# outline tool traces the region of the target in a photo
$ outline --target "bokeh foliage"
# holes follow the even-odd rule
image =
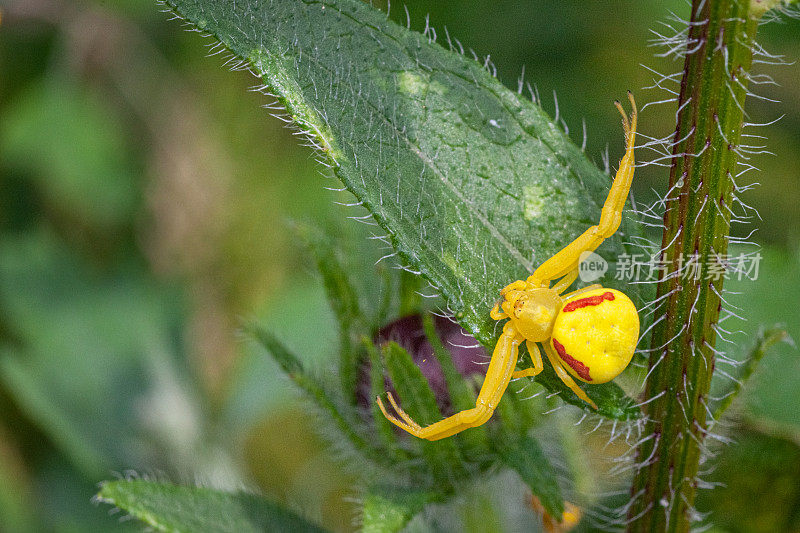
[[[351,476],[336,466],[286,380],[255,344],[236,335],[243,317],[257,318],[322,376],[338,352],[336,326],[311,262],[286,220],[341,221],[352,272],[369,272],[382,253],[367,240],[369,229],[344,217],[365,214],[333,203],[353,201],[344,194],[324,191],[338,182],[319,176],[320,168],[281,124],[258,109],[265,97],[246,90],[257,82],[248,73],[227,73],[218,57],[207,58],[199,36],[181,31],[151,4],[136,2],[18,2],[4,3],[0,39],[0,506],[0,529],[27,531],[140,530],[88,504],[98,482],[124,470],[157,471],[176,481],[204,481],[221,488],[257,487],[302,515],[337,531],[352,528]],[[652,75],[637,65],[657,63],[645,45],[649,28],[657,28],[669,9],[681,13],[684,3],[607,3],[431,2],[407,2],[413,29],[424,29],[426,12],[441,38],[443,28],[483,56],[490,52],[501,82],[514,89],[523,63],[552,116],[551,91],[558,91],[559,113],[580,145],[582,117],[588,125],[587,153],[599,162],[607,143],[614,162],[620,156],[619,126],[609,104],[625,90],[650,85]],[[761,457],[796,458],[800,437],[797,350],[787,343],[772,348],[731,413],[743,444],[720,449],[720,467],[714,475],[730,487],[709,492],[700,510],[720,510],[722,531],[769,531],[798,528],[797,472],[782,470],[781,484],[765,482],[778,467],[759,463]],[[794,339],[800,339],[798,228],[800,148],[800,92],[797,66],[768,69],[781,85],[767,90],[784,103],[750,102],[754,123],[787,116],[764,132],[776,157],[758,156],[760,186],[746,194],[763,219],[754,238],[763,246],[759,279],[729,284],[739,294],[728,297],[748,318],[736,340],[745,354],[761,324],[785,323]],[[761,43],[774,53],[800,58],[797,20],[761,28]],[[472,524],[477,508],[498,508],[507,527],[530,521],[531,515],[497,506],[502,487],[489,493],[476,488],[476,508],[461,507],[461,523]],[[638,173],[634,189],[637,200],[650,201],[650,186],[662,191],[663,175],[650,166]],[[671,123],[673,111],[659,105],[643,112],[644,131]],[[393,3],[390,17],[405,25],[403,6]],[[725,504],[732,486],[741,505]],[[361,294],[380,294],[376,287],[358,287]],[[660,92],[638,92],[644,98],[661,99]],[[662,71],[678,71],[677,65],[660,64]],[[432,516],[452,526],[440,511]]]

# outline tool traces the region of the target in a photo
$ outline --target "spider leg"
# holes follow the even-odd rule
[[[517,280],[504,287],[500,292],[501,297],[505,297],[510,291],[523,291],[528,288],[528,284],[525,281]],[[495,320],[501,320],[508,317],[507,312],[501,307],[503,303],[502,300],[495,303],[490,313],[491,318]]]
[[[615,102],[623,117],[623,124],[627,141],[626,152],[622,159],[608,195],[601,211],[601,217],[598,225],[591,227],[571,243],[539,266],[527,280],[529,284],[537,285],[568,274],[577,267],[582,253],[588,251],[593,251],[607,238],[614,234],[620,226],[623,208],[629,192],[634,172],[634,147],[637,124],[637,109],[632,95],[629,91],[628,96],[632,106],[630,121],[619,103]]]
[[[511,283],[505,287],[500,291],[500,296],[505,296],[509,292],[513,290],[524,291],[529,287],[526,281],[518,280]]]
[[[494,320],[501,320],[508,317],[507,313],[501,310],[500,307],[501,303],[497,302],[494,306],[490,312],[490,317]]]
[[[577,268],[568,273],[557,282],[553,285],[552,289],[556,290],[557,293],[560,294],[570,286],[578,278],[579,272]]]
[[[525,339],[516,330],[511,323],[507,323],[493,353],[489,367],[474,408],[462,411],[426,427],[419,426],[394,400],[392,395],[388,394],[389,401],[402,421],[388,413],[380,398],[376,399],[381,410],[388,420],[400,428],[417,437],[429,440],[437,440],[448,437],[469,428],[481,425],[490,418],[503,395],[512,376],[517,361],[519,344]]]
[[[565,302],[570,299],[584,292],[591,290],[597,289],[603,286],[599,284],[592,284],[592,285],[584,287],[568,293],[561,295],[563,301]]]
[[[540,350],[535,342],[526,340],[526,343],[532,362],[533,367],[522,370],[516,371],[512,374],[512,378],[529,377],[535,376],[542,372],[543,368],[543,364]]]
[[[418,430],[422,428],[415,422],[413,420],[398,404],[391,393],[392,392],[388,392],[387,394],[389,401],[397,414],[405,421],[408,426],[414,428]]]
[[[597,410],[597,406],[577,384],[569,373],[563,366],[554,350],[547,341],[543,345],[546,354],[557,375],[576,395]]]
[[[615,233],[621,222],[622,211],[630,188],[634,172],[634,147],[637,124],[637,108],[632,95],[629,90],[628,95],[632,108],[629,125],[625,112],[619,102],[614,102],[623,117],[623,124],[625,131],[627,144],[625,153],[621,161],[612,187],[602,209],[599,231],[603,238],[607,238]]]
[[[386,418],[392,423],[410,433],[412,433],[419,430],[421,428],[417,425],[411,426],[392,415],[388,412],[383,403],[380,397],[376,398],[379,407]],[[386,393],[390,398],[392,397],[391,393]]]

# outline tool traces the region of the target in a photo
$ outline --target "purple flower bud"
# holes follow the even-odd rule
[[[421,314],[407,316],[390,323],[380,330],[375,341],[379,347],[390,341],[394,341],[408,351],[416,365],[421,369],[436,397],[438,405],[446,412],[450,410],[450,403],[445,380],[441,367],[425,334]],[[457,371],[466,378],[474,374],[485,374],[488,354],[482,345],[455,322],[445,317],[433,316],[435,330],[445,348],[449,352]],[[364,406],[370,405],[371,398],[369,380],[369,361],[361,367],[359,374],[358,403]],[[395,392],[388,377],[385,384],[387,391]]]

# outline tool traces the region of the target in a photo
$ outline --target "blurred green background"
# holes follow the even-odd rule
[[[220,56],[206,57],[211,41],[184,29],[154,2],[116,1],[17,0],[1,2],[0,45],[0,531],[113,531],[142,529],[89,502],[100,480],[135,474],[231,489],[255,489],[337,532],[353,530],[352,478],[333,461],[304,404],[261,349],[238,332],[243,320],[258,319],[325,376],[336,349],[336,331],[318,277],[288,223],[292,218],[339,227],[354,240],[366,239],[369,230],[345,217],[354,215],[346,195],[324,189],[338,187],[282,124],[261,108],[267,98],[248,89],[259,82],[246,72],[228,72]],[[489,53],[503,83],[514,89],[523,66],[549,113],[555,115],[554,90],[560,113],[577,144],[582,142],[582,121],[588,133],[587,153],[600,164],[607,145],[612,163],[622,154],[622,138],[613,101],[633,89],[640,104],[668,97],[661,90],[646,90],[655,76],[641,64],[668,74],[681,67],[648,44],[673,12],[683,17],[689,9],[683,1],[642,2],[409,0],[407,6],[412,28],[423,30],[427,14],[444,42],[443,28],[482,57]],[[737,443],[720,449],[711,478],[726,485],[701,495],[700,510],[712,511],[718,531],[800,531],[800,361],[796,348],[784,343],[769,353],[722,431]],[[753,133],[766,135],[769,154],[754,156],[752,163],[762,170],[741,176],[742,183],[761,182],[743,198],[761,213],[750,228],[734,227],[737,235],[753,234],[763,257],[757,281],[732,282],[730,300],[749,321],[732,326],[733,355],[746,353],[760,325],[785,324],[796,340],[800,335],[800,65],[756,65],[756,74],[770,74],[779,84],[758,89],[780,103],[749,99],[750,122],[782,121]],[[800,20],[762,26],[760,44],[790,61],[800,60]],[[639,171],[633,190],[638,203],[651,203],[665,189],[666,170],[652,166]],[[674,105],[648,106],[641,115],[643,133],[662,137],[674,129]],[[406,14],[400,2],[391,5],[391,18],[405,24]],[[372,270],[375,258],[363,257],[363,270]]]

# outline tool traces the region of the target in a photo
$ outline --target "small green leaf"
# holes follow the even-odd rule
[[[742,385],[750,378],[761,360],[772,346],[780,342],[784,342],[791,343],[791,338],[786,330],[780,327],[774,327],[760,331],[754,347],[745,361],[744,365],[741,369],[736,381],[732,380],[728,392],[724,394],[722,399],[714,411],[714,418],[718,420],[732,403],[742,389]]]
[[[439,362],[454,409],[458,411],[474,408],[475,406],[476,397],[456,368],[449,352],[445,347],[435,329],[433,320],[431,315],[427,313],[423,315],[423,326],[425,334],[432,347],[434,355]]]
[[[422,372],[414,362],[411,356],[404,348],[394,341],[389,341],[383,347],[383,355],[393,384],[403,402],[403,407],[416,422],[424,427],[442,419],[442,415],[438,407],[435,396]]]
[[[346,269],[337,256],[336,251],[328,238],[315,228],[305,225],[297,225],[298,231],[307,243],[316,261],[318,269],[321,273],[328,298],[338,322],[340,339],[340,357],[339,372],[341,380],[343,396],[351,403],[355,403],[356,399],[357,371],[359,360],[357,336],[358,326],[364,322],[364,316],[360,308],[357,292],[350,282]]]
[[[419,425],[424,427],[439,421],[443,418],[437,404],[435,396],[422,372],[405,349],[395,342],[388,342],[383,348],[383,353],[392,382],[400,398],[400,405]],[[440,481],[450,484],[463,475],[463,460],[452,437],[433,442],[419,439],[423,450],[423,454],[431,469],[431,474]]]
[[[435,356],[440,365],[451,402],[454,410],[458,412],[476,407],[476,395],[456,368],[450,353],[445,347],[435,329],[433,318],[429,313],[424,313],[423,318],[423,326],[426,337],[431,345]],[[487,441],[487,435],[484,427],[480,426],[462,434],[457,442],[466,444],[462,449],[465,454],[472,454],[477,451],[485,448]]]
[[[281,507],[252,494],[244,493],[230,493],[199,487],[187,487],[141,480],[113,481],[103,483],[97,497],[99,501],[119,507],[132,516],[158,531],[178,532],[233,533],[280,531],[319,533],[326,531]]]
[[[385,391],[385,383],[383,362],[377,348],[370,338],[364,337],[362,342],[368,354],[370,363],[370,406],[371,412],[379,437],[387,448],[392,449],[397,449],[397,440],[394,431],[395,426],[385,418],[374,398],[383,395]]]
[[[531,490],[539,499],[544,507],[551,516],[561,517],[564,511],[564,501],[557,480],[556,473],[537,441],[528,435],[523,435],[515,442],[503,441],[495,443],[498,453],[505,465],[516,471]]]
[[[270,333],[254,325],[249,328],[250,333],[261,343],[289,377],[323,410],[328,414],[336,426],[352,443],[357,449],[369,457],[380,461],[384,459],[382,455],[375,453],[374,449],[354,427],[357,421],[348,420],[338,408],[334,401],[317,381],[305,371],[300,360]]]
[[[493,347],[501,331],[488,314],[500,289],[511,281],[528,276],[534,268],[599,220],[600,208],[611,182],[537,105],[506,88],[481,65],[387,19],[385,14],[358,0],[225,0],[166,0],[178,14],[221,41],[255,73],[278,98],[297,127],[305,132],[343,183],[372,214],[402,258],[440,291],[457,320],[486,347]],[[639,233],[639,228],[626,213],[620,233],[607,240],[597,251],[611,263],[625,251],[621,235]],[[601,414],[626,416],[624,395],[612,385],[603,385]],[[540,379],[551,391],[568,391],[559,379]],[[576,405],[583,405],[572,393],[561,396]]]
[[[400,271],[400,285],[399,289],[400,299],[400,310],[399,314],[401,317],[420,312],[422,308],[421,297],[420,293],[421,289],[422,281],[420,277],[405,270]]]
[[[382,489],[373,489],[364,497],[362,511],[362,533],[393,533],[401,530],[416,514],[420,512],[427,503],[437,500],[441,496],[428,492],[420,492],[412,490]]]
[[[534,425],[535,420],[530,406],[537,404],[532,403],[532,399],[525,398],[523,391],[528,384],[523,379],[511,381],[503,397],[503,400],[498,404],[497,411],[501,425],[506,433],[511,435],[524,434]]]
[[[798,0],[750,0],[750,8],[749,12],[751,16],[758,18],[763,16],[768,10],[778,10],[792,6],[798,3]]]

